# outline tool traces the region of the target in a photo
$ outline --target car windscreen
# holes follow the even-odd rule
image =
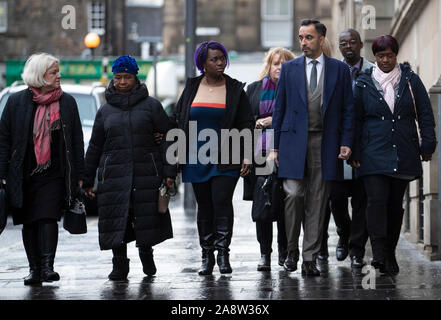
[[[83,126],[87,126],[92,127],[95,119],[95,115],[97,111],[97,107],[95,98],[91,95],[72,93],[70,93],[75,99],[77,103],[81,122]],[[0,99],[0,116],[3,111],[7,101],[11,93],[7,93]]]
[[[89,95],[73,93],[70,93],[75,99],[77,103],[81,122],[83,126],[87,126],[92,127],[94,123],[95,117],[97,110],[96,101],[94,97],[95,96]]]
[[[6,93],[5,96],[4,94],[0,101],[0,115],[1,115],[3,111],[7,101],[10,95],[10,93]]]

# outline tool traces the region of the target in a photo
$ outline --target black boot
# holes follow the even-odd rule
[[[229,256],[228,249],[226,250],[220,250],[218,251],[217,260],[217,265],[218,263],[220,273],[223,274],[232,273],[232,269],[229,260]]]
[[[24,285],[30,285],[41,284],[40,277],[41,268],[40,267],[40,256],[38,244],[38,226],[24,226],[22,230],[22,236],[25,249],[29,264],[30,273],[24,280]]]
[[[261,259],[257,267],[257,271],[270,271],[271,269],[271,254],[261,254]]]
[[[213,250],[202,249],[202,264],[200,269],[198,273],[200,275],[211,275],[215,264],[215,259]]]
[[[108,279],[116,281],[121,280],[127,280],[128,272],[129,274],[129,259],[123,257],[119,257],[117,256],[112,259],[113,268],[112,272],[108,275]]]
[[[153,250],[151,246],[146,246],[144,247],[139,247],[139,254],[143,267],[143,271],[146,275],[151,276],[155,275],[157,270],[154,261],[153,254]]]
[[[219,267],[220,273],[231,273],[232,269],[229,260],[229,246],[231,242],[233,226],[233,219],[228,217],[219,217],[215,219],[216,223],[216,231],[214,244],[215,248],[218,252],[217,259],[217,263]]]
[[[58,240],[58,224],[55,222],[51,223],[39,223],[39,244],[40,248],[41,268],[41,282],[48,282],[57,281],[61,279],[58,273],[54,271],[54,262],[55,256]]]

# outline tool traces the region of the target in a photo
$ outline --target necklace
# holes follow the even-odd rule
[[[204,77],[205,83],[207,85],[209,92],[213,92],[214,90],[214,88],[220,87],[216,85],[210,85],[208,82],[207,77]]]

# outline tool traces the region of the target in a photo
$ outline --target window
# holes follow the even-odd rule
[[[89,32],[94,32],[98,34],[99,35],[103,35],[105,32],[105,18],[106,14],[105,9],[105,5],[104,1],[90,1],[88,4],[88,28]]]
[[[4,33],[7,32],[7,2],[3,1],[1,1],[0,4],[0,33]]]
[[[275,46],[292,47],[293,29],[293,0],[261,0],[261,13],[262,23],[261,21],[262,46],[267,48]]]

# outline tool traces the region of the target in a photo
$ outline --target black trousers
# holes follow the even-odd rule
[[[330,202],[330,206],[326,213],[327,214],[325,222],[324,235],[324,242],[328,236],[327,232],[331,211],[334,218],[337,230],[337,234],[345,241],[349,241],[349,252],[350,256],[364,257],[368,234],[366,222],[366,194],[363,183],[361,179],[353,179],[355,180],[333,181],[331,185]],[[351,198],[352,216],[351,220],[348,209],[348,198]]]
[[[362,177],[367,195],[367,207],[366,214],[368,231],[372,247],[373,255],[373,259],[377,261],[384,261],[386,255],[395,253],[395,249],[399,239],[404,211],[402,205],[404,194],[410,180],[400,179],[384,175],[371,175]]]
[[[256,221],[256,229],[257,239],[260,245],[260,250],[261,254],[270,254],[272,251],[273,229],[273,221]],[[276,221],[277,225],[277,240],[279,253],[287,250],[287,239],[285,225],[285,220],[283,215]]]
[[[238,179],[230,176],[215,176],[206,182],[200,183],[192,183],[193,188],[198,206],[197,215],[197,222],[200,244],[202,249],[224,251],[228,252],[231,241],[233,229],[234,215],[232,200],[234,192]]]

